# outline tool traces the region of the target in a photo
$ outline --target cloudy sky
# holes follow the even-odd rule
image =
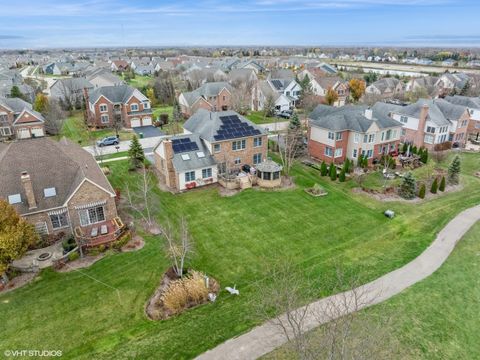
[[[477,24],[480,11],[480,1],[476,0],[239,0],[182,0],[170,1],[156,0],[0,0],[0,48],[37,48],[111,46],[216,45],[378,45],[480,46],[480,28]]]

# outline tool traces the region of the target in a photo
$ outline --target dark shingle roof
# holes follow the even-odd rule
[[[14,205],[21,214],[29,212],[24,189],[20,179],[21,174],[24,170],[30,175],[32,182],[37,205],[36,211],[62,206],[68,198],[84,179],[88,179],[114,194],[113,189],[97,164],[93,156],[77,145],[65,139],[58,142],[47,138],[37,138],[13,142],[6,144],[0,144],[0,194],[0,198],[8,199],[8,195],[21,194],[22,203]],[[45,198],[43,192],[45,188],[55,187],[57,196]]]
[[[114,103],[123,103],[127,101],[133,94],[135,90],[134,88],[128,85],[120,85],[118,86],[111,86],[101,87],[96,89],[89,92],[89,102],[93,104],[102,96],[106,97],[109,100]]]

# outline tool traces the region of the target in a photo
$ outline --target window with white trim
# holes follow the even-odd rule
[[[433,135],[425,134],[424,138],[424,142],[429,144],[433,144],[434,140],[434,136]]]
[[[331,132],[328,132],[328,139],[333,140],[335,139],[335,133]]]
[[[356,133],[354,135],[354,143],[358,143],[360,140],[360,134]]]
[[[132,103],[130,106],[130,108],[132,112],[134,111],[138,111],[139,109],[139,105],[136,103]]]
[[[342,140],[342,134],[341,132],[337,132],[335,135],[335,140],[338,141]]]
[[[104,208],[103,206],[99,206],[90,208],[78,210],[81,225],[86,226],[104,221],[105,221]]]
[[[325,148],[324,152],[325,156],[332,157],[333,155],[333,149],[329,147],[325,147]]]
[[[335,158],[337,157],[341,157],[343,154],[343,150],[342,148],[339,148],[335,149]]]
[[[371,149],[367,151],[367,158],[372,158],[373,156],[373,150]]]
[[[142,101],[143,107],[145,109],[150,109],[150,102],[146,100],[144,101]]]
[[[212,176],[212,168],[204,168],[206,169],[202,169],[202,177],[203,179],[207,178],[211,178]]]
[[[375,134],[370,134],[368,138],[368,142],[371,143],[373,143],[375,140]]]
[[[234,164],[237,165],[241,164],[241,159],[240,158],[236,158],[234,161]]]
[[[191,172],[186,172],[185,175],[185,182],[190,182],[195,180],[195,171],[189,171]]]
[[[358,150],[357,149],[353,149],[352,153],[352,157],[354,158],[358,158],[357,157]]]
[[[101,117],[101,123],[104,124],[109,123],[109,115],[107,114],[102,114]]]
[[[255,137],[253,141],[253,145],[254,147],[258,147],[262,146],[262,137]]]
[[[213,145],[213,151],[216,153],[220,152],[221,148],[220,144],[217,143]]]
[[[401,116],[400,118],[400,122],[405,123],[409,122],[408,121],[408,117],[406,116]]]
[[[100,112],[108,112],[108,106],[105,104],[100,104],[99,107]]]
[[[53,229],[57,229],[66,227],[69,225],[67,213],[65,211],[64,213],[58,214],[54,214],[50,215],[50,219],[52,226]]]
[[[10,127],[2,127],[4,128],[0,128],[0,136],[10,136],[12,135],[12,131],[11,131]]]
[[[8,196],[8,200],[9,204],[13,205],[14,204],[21,203],[21,195],[19,194],[13,194],[15,195],[10,195]]]
[[[237,151],[242,150],[246,148],[246,141],[244,138],[243,140],[233,141],[232,144],[232,149],[233,151]]]
[[[433,127],[427,126],[426,132],[429,133],[430,133],[434,134],[435,132],[435,127]]]
[[[257,153],[253,155],[253,164],[256,165],[262,162],[262,153]]]
[[[39,222],[35,224],[35,231],[40,235],[48,235],[48,230],[47,223],[45,222]]]

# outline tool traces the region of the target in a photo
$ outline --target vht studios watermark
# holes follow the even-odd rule
[[[5,350],[4,353],[5,357],[57,357],[61,357],[62,355],[62,351],[60,350],[49,350],[27,349],[16,349],[14,350]]]

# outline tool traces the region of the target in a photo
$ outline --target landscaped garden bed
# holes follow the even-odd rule
[[[152,320],[163,320],[181,313],[186,310],[215,300],[220,290],[220,285],[215,279],[207,277],[196,271],[190,270],[180,278],[176,273],[173,268],[169,268],[162,278],[159,286],[148,302],[145,308],[145,312],[148,318]]]
[[[326,196],[328,193],[323,187],[316,183],[313,187],[305,189],[305,192],[312,196],[317,197],[319,197]]]

